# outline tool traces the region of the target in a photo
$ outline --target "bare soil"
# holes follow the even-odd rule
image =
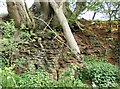
[[[97,59],[96,60],[101,58],[102,57],[103,57],[110,63],[114,65],[118,65],[118,58],[117,54],[118,54],[119,41],[119,37],[120,35],[118,31],[119,30],[118,28],[118,24],[112,24],[111,28],[111,32],[109,32],[109,27],[110,27],[108,22],[94,22],[86,21],[88,22],[84,21],[86,22],[81,22],[84,26],[84,30],[80,31],[78,30],[74,32],[73,33],[76,40],[78,44],[82,54],[85,55],[89,56],[93,56]],[[77,26],[76,29],[78,29]]]

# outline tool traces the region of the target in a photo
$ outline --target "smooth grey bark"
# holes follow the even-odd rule
[[[62,26],[66,39],[73,52],[75,53],[77,57],[79,57],[78,54],[80,54],[80,51],[76,41],[75,40],[70,28],[66,18],[61,7],[59,7],[57,3],[53,0],[50,0],[50,3],[55,12],[57,16],[61,26]]]
[[[64,2],[57,2],[54,0],[49,0],[49,2],[34,2],[34,4],[31,8],[31,10],[34,14],[35,16],[42,19],[47,23],[49,23],[50,19],[52,18],[51,22],[50,23],[51,26],[57,26],[57,27],[61,25],[64,31],[65,36],[68,43],[70,47],[75,54],[76,56],[77,54],[78,59],[82,59],[79,57],[80,52],[79,48],[75,40],[70,28],[66,18],[65,16],[69,17],[68,18],[70,17],[72,13],[68,7],[66,9],[66,5],[69,6],[69,3],[67,2],[62,3]],[[45,25],[46,26],[42,21],[36,20],[36,22],[37,28],[42,29],[40,30],[44,29]],[[45,13],[47,13],[47,16],[45,16]],[[45,4],[47,5],[42,5]],[[47,8],[44,7],[46,6]],[[36,0],[38,1],[40,0]],[[43,11],[44,10],[46,11]]]

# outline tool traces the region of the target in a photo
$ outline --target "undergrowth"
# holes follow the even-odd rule
[[[30,34],[27,32],[22,32],[20,36],[19,41],[17,44],[14,40],[14,39],[13,35],[16,30],[14,26],[14,22],[12,20],[11,22],[7,22],[3,24],[3,36],[4,37],[0,38],[0,48],[1,46],[0,53],[0,60],[3,60],[1,61],[0,62],[0,86],[5,87],[77,87],[88,88],[89,86],[101,88],[108,87],[119,87],[118,83],[120,82],[119,77],[119,72],[120,72],[118,67],[108,63],[104,60],[103,59],[98,61],[99,60],[95,60],[95,58],[87,57],[83,58],[85,59],[85,64],[84,68],[80,69],[75,65],[73,65],[67,68],[66,71],[60,74],[61,75],[63,76],[58,81],[50,78],[50,74],[43,69],[39,69],[33,72],[29,71],[29,70],[27,71],[21,75],[15,74],[14,70],[15,66],[15,63],[19,65],[21,64],[25,64],[23,62],[27,60],[24,57],[16,58],[13,57],[15,52],[18,48],[19,44],[27,43],[31,40],[30,38]],[[74,70],[77,71],[77,77],[74,76]],[[86,83],[86,81],[87,79],[90,83],[91,81],[91,85]],[[11,63],[11,59],[12,60],[17,60],[13,62]],[[68,54],[70,54],[69,52]],[[11,64],[10,66],[10,62]],[[23,61],[20,61],[21,60]]]
[[[29,32],[30,31],[26,31],[24,30],[28,28],[24,27],[23,28],[23,24],[20,29],[15,28],[15,24],[13,20],[9,21],[9,22],[7,21],[1,24],[2,37],[0,39],[0,61],[1,59],[0,64],[1,67],[8,66],[8,67],[17,62],[17,60],[21,58],[21,57],[23,58],[21,54],[19,58],[19,47],[23,44],[29,44],[30,39],[31,40],[30,36],[31,36]],[[15,33],[19,32],[19,31],[16,30],[20,30],[20,32],[17,36],[18,37],[15,37]],[[17,42],[16,40],[17,38]]]
[[[17,47],[16,48],[17,45],[14,40],[14,39],[13,35],[16,30],[14,25],[14,21],[12,20],[9,22],[3,23],[1,28],[2,32],[2,38],[0,40],[0,60],[2,60],[2,65],[0,66],[9,65],[10,65],[11,62],[13,58],[12,58],[15,51]]]
[[[94,87],[101,87],[99,88],[106,87],[116,87],[120,86],[118,84],[120,80],[119,79],[119,74],[120,72],[119,67],[113,65],[109,63],[105,62],[105,60],[96,60],[92,58],[86,57],[85,59],[86,63],[85,61],[85,67],[83,69],[79,70],[79,74],[77,75],[79,75],[79,79],[83,80],[81,81],[89,80],[91,83],[93,88]]]
[[[73,74],[73,70],[76,66],[74,65],[67,68],[66,71],[61,74],[63,76],[57,81],[55,80],[50,78],[50,74],[44,70],[43,69],[39,69],[36,71],[35,72],[27,71],[23,74],[21,76],[14,73],[13,68],[11,67],[5,67],[4,69],[0,69],[0,73],[2,73],[2,78],[2,84],[0,85],[7,87],[79,87],[88,88],[89,86],[93,87],[104,88],[114,88],[119,87],[118,82],[119,82],[118,67],[115,66],[108,63],[105,63],[101,61],[100,62],[91,60],[93,61],[87,62],[86,66],[82,69],[77,69],[78,74],[76,79]],[[91,83],[91,85],[85,83],[86,80],[89,80]]]

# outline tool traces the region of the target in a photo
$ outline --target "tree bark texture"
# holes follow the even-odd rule
[[[14,20],[15,22],[16,27],[20,27],[21,23],[22,23],[26,24],[29,28],[33,28],[34,26],[34,21],[28,9],[27,8],[26,4],[25,3],[23,4],[24,3],[20,0],[19,1],[18,3],[16,0],[12,0],[11,2],[8,1],[6,2],[8,11],[10,18]]]
[[[66,18],[63,12],[62,8],[59,7],[57,3],[53,0],[50,0],[50,3],[55,12],[57,16],[61,26],[62,26],[66,39],[72,50],[75,54],[80,54],[80,51],[78,46],[75,40],[70,28]]]
[[[69,10],[71,9],[66,8],[66,3],[68,7],[69,3],[65,2],[64,3],[62,2],[55,2],[55,0],[49,0],[49,4],[46,4],[49,9],[47,8],[46,10],[45,5],[41,5],[47,3],[47,2],[34,2],[34,5],[30,8],[31,10],[34,14],[36,16],[42,19],[43,19],[47,24],[52,16],[53,16],[52,22],[49,23],[53,25],[51,26],[57,26],[57,27],[61,25],[63,29],[66,39],[70,47],[75,54],[79,60],[83,58],[81,58],[79,57],[80,51],[78,46],[75,40],[70,28],[66,18],[65,16],[69,16],[68,15],[73,13]],[[40,28],[39,27],[39,25],[41,30],[44,29],[44,28],[46,25],[41,21],[36,21],[38,25],[36,27]],[[45,13],[46,13],[49,12],[47,16],[42,16],[45,15]],[[44,9],[46,11],[41,11]],[[47,18],[42,18],[45,17]],[[47,17],[48,15],[48,19]]]

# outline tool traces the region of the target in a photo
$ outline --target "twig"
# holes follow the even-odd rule
[[[37,19],[37,20],[41,20],[43,23],[46,24],[47,27],[49,27],[49,29],[56,35],[54,39],[57,39],[57,41],[58,41],[66,46],[67,46],[68,49],[71,50],[71,52],[73,52],[76,55],[73,50],[67,44],[63,42],[63,39],[49,25],[48,23],[45,22],[43,19],[34,16],[33,18]],[[56,38],[57,35],[58,38]],[[58,38],[60,38],[58,39]],[[60,40],[59,40],[60,39]]]
[[[74,51],[69,47],[70,46],[63,42],[63,39],[49,26],[50,25],[43,20],[43,19],[34,16],[33,18],[37,19],[37,20],[41,20],[43,23],[46,24],[47,27],[49,27],[50,30],[53,32],[58,38],[55,37],[55,39],[66,46],[67,46],[68,49],[77,57],[77,59],[80,63],[83,63],[83,61],[80,59],[79,54],[75,54]],[[60,38],[58,39],[58,38]],[[60,39],[60,40],[59,39]]]
[[[57,36],[58,36],[58,37],[62,42],[62,38],[50,27],[48,23],[47,23],[42,19],[34,16],[33,18],[38,19],[36,20],[40,20],[48,27],[49,27],[50,30]]]
[[[48,23],[48,25],[49,25],[53,18],[54,17],[51,17]],[[45,31],[47,27],[47,26],[46,24],[46,27],[42,30]]]

